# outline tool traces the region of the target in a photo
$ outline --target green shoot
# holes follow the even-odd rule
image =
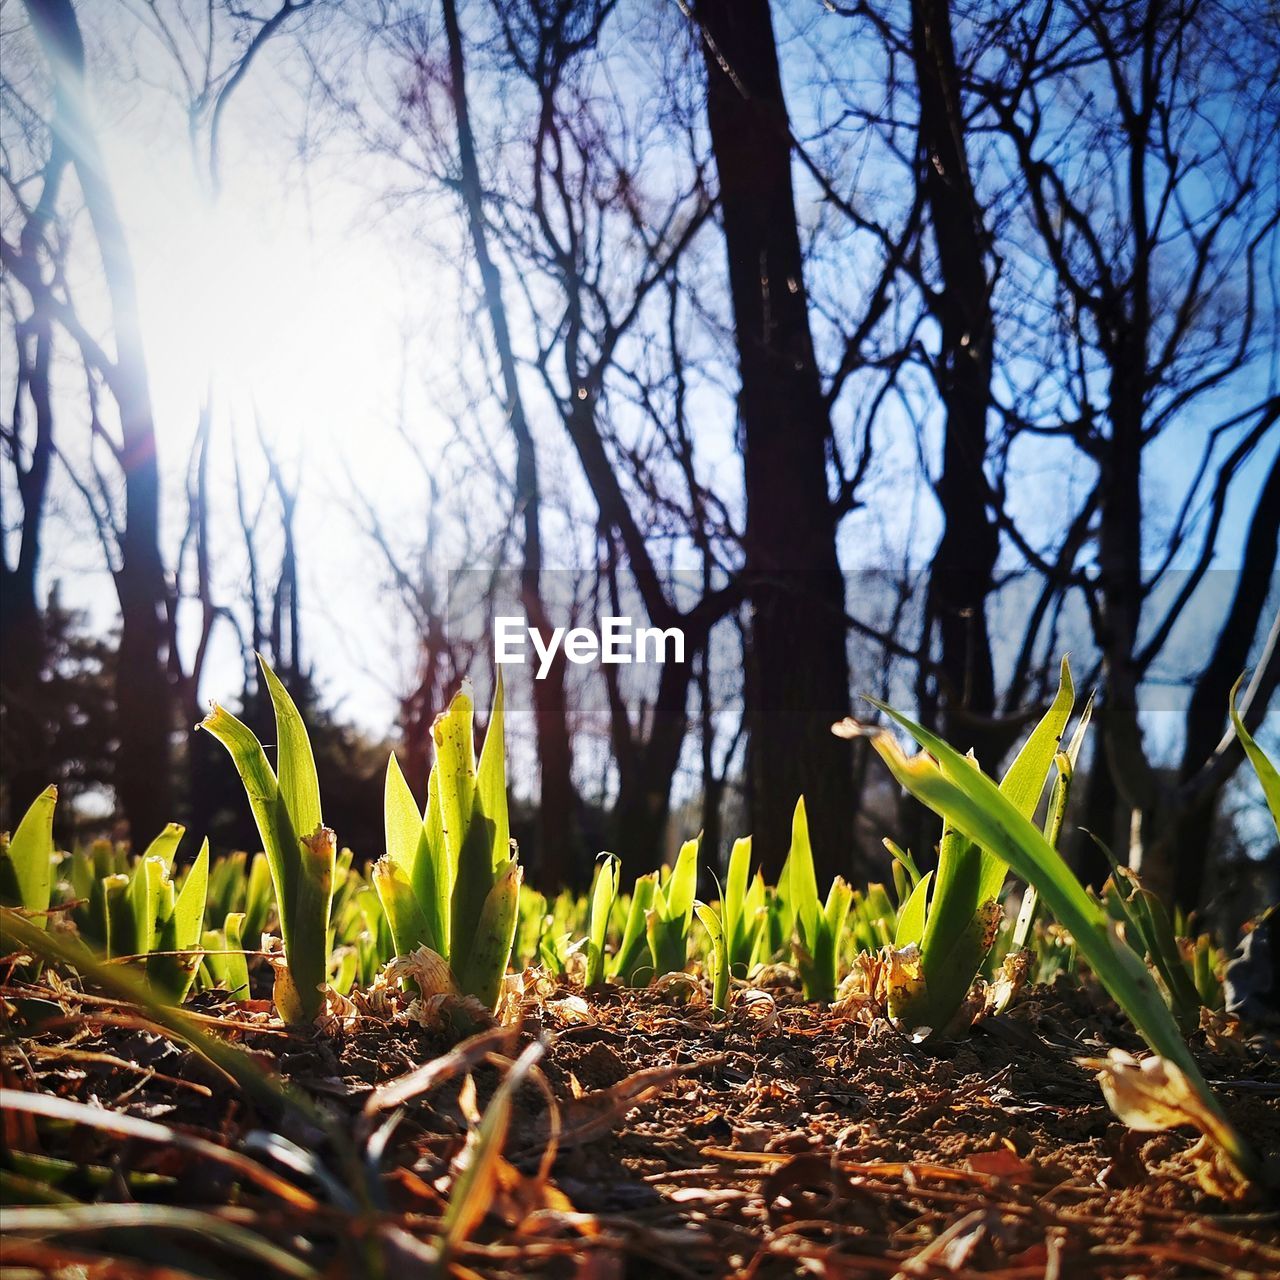
[[[11,838],[6,834],[0,835],[0,904],[21,909],[30,914],[38,928],[47,928],[53,876],[53,820],[57,799],[57,788],[51,785],[39,795],[28,809]]]
[[[1245,726],[1237,708],[1237,699],[1240,686],[1244,678],[1243,673],[1233,687],[1229,696],[1229,711],[1231,722],[1260,783],[1273,820],[1280,834],[1280,773],[1272,762],[1257,744]]]
[[[425,945],[447,960],[460,990],[495,1009],[515,939],[522,872],[511,848],[506,790],[503,689],[499,679],[485,740],[477,765],[474,748],[473,703],[468,690],[460,691],[432,726],[435,760],[428,781],[427,813],[421,814],[394,757],[389,761],[385,797],[386,855],[376,863],[371,876],[389,923],[397,955]]]
[[[646,929],[655,977],[684,970],[688,960],[688,941],[693,915],[698,873],[698,857],[700,837],[683,844],[667,883],[654,882],[652,904],[645,914]]]
[[[923,981],[909,984],[893,998],[891,1012],[907,1026],[944,1033],[957,1016],[995,940],[1002,915],[1000,897],[1006,874],[1006,860],[975,842],[945,820],[938,863],[919,941]],[[1051,707],[1025,743],[1003,778],[999,789],[1023,819],[1029,819],[1037,807],[1075,700],[1069,666],[1064,658],[1059,689]],[[918,919],[919,903],[907,903],[912,922]],[[977,763],[969,757],[966,767],[979,774]],[[913,928],[901,933],[906,946]],[[892,710],[876,702],[881,709],[898,718]]]
[[[589,989],[603,983],[605,972],[605,951],[609,918],[617,892],[619,877],[620,861],[614,854],[602,853],[598,858],[590,899],[590,909],[588,927],[587,962],[585,984]]]
[[[765,914],[765,882],[759,873],[748,883],[752,846],[751,837],[735,840],[730,857],[722,904],[722,913],[727,965],[734,976],[744,977],[750,968],[757,938],[764,924]]]
[[[898,917],[893,945],[898,950],[913,944],[919,944],[925,929],[928,894],[934,873],[930,871],[917,882]]]
[[[890,733],[846,721],[835,728],[842,736],[867,735],[900,784],[965,838],[990,851],[1027,883],[1035,885],[1043,902],[1072,937],[1083,957],[1156,1054],[1180,1068],[1212,1122],[1212,1135],[1240,1171],[1251,1177],[1257,1170],[1256,1160],[1232,1126],[1200,1073],[1150,973],[1110,924],[1105,911],[1083,888],[1062,859],[1013,798],[943,740],[888,707],[886,711],[916,739],[925,750],[909,757]]]
[[[650,979],[654,976],[648,945],[646,920],[659,888],[659,879],[656,872],[639,877],[635,882],[620,944],[610,967],[609,974],[627,986],[642,985],[641,979]]]
[[[147,976],[154,986],[180,1002],[189,991],[200,963],[209,866],[209,847],[206,839],[175,897],[168,867],[163,868],[164,879],[161,897],[161,910],[149,931],[155,945],[150,950],[160,953],[147,958]],[[161,859],[144,858],[141,866],[154,867]]]
[[[1159,975],[1168,1005],[1184,1035],[1189,1034],[1198,1026],[1202,998],[1196,985],[1194,972],[1182,955],[1171,919],[1164,905],[1150,890],[1143,888],[1134,873],[1113,863],[1113,874],[1104,888],[1104,901],[1112,918],[1123,924],[1125,938],[1133,949]]]
[[[204,963],[214,984],[222,988],[236,1001],[244,1001],[250,998],[247,957],[244,953],[243,930],[244,912],[227,913],[222,930],[207,930],[203,932],[202,944],[205,950]]]
[[[784,869],[787,898],[794,911],[793,949],[805,999],[829,1002],[834,999],[838,982],[839,944],[853,900],[853,890],[842,877],[835,877],[824,904],[820,902],[804,801],[802,796],[794,809],[791,846]]]
[[[1066,751],[1057,753],[1054,762],[1057,774],[1051,794],[1044,831],[1047,841],[1057,849],[1070,797],[1071,788],[1079,755],[1092,716],[1093,698],[1091,693]],[[1012,950],[1027,949],[1037,912],[1038,894],[1034,886],[1028,885],[1024,893],[1011,944]]]
[[[336,840],[333,831],[323,825],[315,763],[300,713],[278,679],[260,656],[259,661],[274,707],[279,772],[273,771],[254,732],[226,710],[216,705],[199,727],[211,733],[228,750],[243,784],[262,840],[277,904],[286,965],[276,973],[275,997],[278,1010],[287,1023],[310,1022],[320,1010],[328,968],[328,938],[336,856]]]

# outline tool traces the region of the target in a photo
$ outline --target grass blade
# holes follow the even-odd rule
[[[473,995],[491,1011],[496,1009],[513,944],[518,914],[518,897],[523,871],[513,857],[486,897],[462,973],[457,975],[459,987],[464,994]]]
[[[500,673],[495,684],[494,699],[476,772],[475,793],[470,838],[489,853],[494,879],[504,873],[512,855],[511,849],[505,766],[504,686]],[[480,857],[480,847],[475,855]]]
[[[647,913],[652,909],[658,885],[657,873],[650,873],[638,878],[634,884],[630,906],[621,941],[611,967],[611,974],[627,986],[636,986],[640,974],[650,967],[645,961],[648,954],[646,922]]]
[[[752,846],[751,837],[735,840],[729,859],[721,909],[728,964],[732,968],[741,966],[744,970],[750,958],[750,922],[747,918],[747,900]]]
[[[1236,733],[1257,775],[1278,833],[1280,833],[1280,773],[1252,737],[1239,714],[1237,706],[1238,691],[1244,678],[1242,674],[1233,687],[1229,696],[1230,717]]]
[[[388,855],[374,863],[370,874],[377,896],[389,926],[397,955],[406,955],[424,944],[439,953],[438,945],[431,940],[431,932],[416,896],[402,866]]]
[[[276,777],[257,738],[249,728],[223,707],[216,705],[198,727],[213,735],[228,751],[244,786],[263,846],[275,895],[282,936],[287,953],[292,941],[293,908],[300,869],[299,843],[286,806],[281,796]],[[250,893],[256,888],[251,870]]]
[[[300,838],[306,838],[323,825],[317,772],[307,732],[299,711],[284,686],[260,654],[259,663],[273,706],[276,726],[278,786],[295,833]]]
[[[807,947],[817,934],[821,912],[805,804],[802,795],[797,802],[793,814],[791,845],[785,865],[786,901],[794,915],[795,922]]]
[[[924,932],[929,887],[934,874],[931,870],[917,882],[898,919],[894,942],[894,946],[900,949],[912,944],[919,944]]]
[[[169,822],[160,834],[155,837],[143,852],[142,858],[155,857],[161,859],[167,871],[171,871],[176,853],[186,829],[183,825]]]
[[[225,917],[223,936],[227,953],[223,958],[228,991],[232,998],[240,1002],[248,1000],[250,995],[247,956],[243,954],[244,946],[243,933],[244,913],[232,912]]]
[[[389,757],[384,793],[386,855],[393,865],[395,875],[387,871],[388,887],[395,886],[395,903],[400,922],[395,919],[385,897],[383,902],[396,942],[397,953],[423,944],[442,955],[447,955],[444,922],[441,916],[442,900],[436,880],[437,869],[425,822],[394,754]],[[402,892],[407,891],[412,900],[412,908]]]
[[[158,951],[169,953],[190,953],[186,955],[166,954],[151,957],[147,964],[148,978],[179,1003],[185,998],[194,980],[200,957],[199,945],[202,936],[207,894],[209,866],[209,846],[206,838],[188,874],[169,916],[160,929]]]

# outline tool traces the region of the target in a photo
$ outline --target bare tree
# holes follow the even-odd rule
[[[996,687],[985,603],[993,588],[999,541],[995,521],[987,514],[991,494],[985,471],[994,353],[994,320],[988,267],[990,238],[969,168],[959,69],[955,59],[950,0],[911,0],[910,49],[918,90],[921,174],[938,261],[939,285],[929,296],[942,333],[937,366],[938,391],[945,415],[942,471],[935,487],[945,526],[929,572],[926,620],[940,631],[945,735],[962,750],[971,747],[993,768],[1003,752],[980,727],[995,711]]]
[[[835,546],[836,516],[828,487],[827,448],[830,426],[811,331],[793,189],[791,136],[768,0],[699,0],[694,9],[701,31],[707,82],[707,117],[719,180],[719,199],[741,382],[737,413],[741,424],[746,501],[745,568],[751,607],[748,696],[754,839],[767,875],[777,874],[790,842],[791,809],[803,792],[821,879],[845,870],[853,822],[848,751],[828,733],[832,718],[849,700],[844,588]]]
[[[1106,762],[1094,775],[1136,819],[1133,855],[1158,890],[1191,892],[1199,875],[1190,869],[1175,873],[1164,831],[1179,824],[1189,803],[1207,803],[1202,766],[1219,787],[1229,771],[1210,763],[1217,736],[1207,729],[1207,703],[1216,701],[1219,727],[1225,720],[1224,694],[1262,621],[1276,549],[1265,516],[1246,550],[1246,570],[1228,616],[1230,643],[1219,643],[1198,679],[1186,744],[1179,785],[1169,789],[1142,739],[1139,688],[1152,670],[1216,551],[1227,492],[1277,420],[1266,362],[1274,360],[1276,299],[1263,264],[1275,250],[1279,211],[1273,139],[1280,124],[1280,67],[1275,38],[1245,5],[1197,0],[1154,0],[1120,8],[1080,0],[1067,6],[1043,5],[1019,16],[1003,12],[982,25],[978,40],[1000,57],[983,61],[976,79],[1016,175],[1017,210],[1005,229],[1007,254],[1016,256],[1032,298],[1017,317],[1024,329],[1035,327],[1046,306],[1057,308],[1064,359],[1049,354],[1024,402],[1003,408],[1012,435],[1072,445],[1096,472],[1079,512],[1069,513],[1055,568],[1037,555],[1006,514],[1002,526],[1061,589],[1084,588],[1106,679],[1101,720]],[[1187,431],[1198,422],[1205,450],[1160,553],[1153,557],[1152,504],[1144,472],[1160,443]],[[1165,607],[1154,591],[1199,537],[1187,579]],[[1084,534],[1096,550],[1096,574],[1078,574]],[[1261,680],[1248,714],[1260,718],[1275,680]],[[1055,378],[1060,391],[1049,409],[1042,394]],[[1207,851],[1183,846],[1182,858],[1203,859]],[[1209,503],[1197,497],[1211,476]]]
[[[122,519],[112,524],[113,574],[121,611],[121,632],[116,697],[120,748],[115,776],[120,804],[135,833],[158,829],[170,817],[173,698],[167,670],[166,582],[159,544],[159,478],[147,367],[140,326],[132,258],[86,101],[84,44],[71,0],[32,0],[26,7],[48,65],[53,85],[52,146],[60,164],[74,169],[99,251],[110,308],[115,354],[110,357],[84,329],[65,298],[58,298],[38,265],[23,249],[4,244],[4,263],[29,291],[33,305],[60,322],[79,345],[93,380],[100,379],[118,408],[119,439],[109,445],[124,491]]]

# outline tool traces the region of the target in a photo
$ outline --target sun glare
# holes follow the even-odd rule
[[[356,432],[368,447],[384,429],[385,391],[396,353],[385,348],[385,329],[393,314],[385,270],[360,244],[332,229],[298,228],[287,206],[278,208],[270,226],[232,207],[217,206],[174,221],[167,232],[149,238],[140,270],[159,404],[189,404],[192,391],[211,382],[220,400],[238,418],[256,415],[269,439],[290,448],[318,435],[337,441]]]
[[[104,139],[135,261],[160,442],[189,438],[208,387],[239,427],[251,427],[256,417],[267,437],[289,452],[317,439],[333,447],[357,439],[366,458],[395,437],[388,424],[400,371],[406,275],[392,257],[385,233],[360,217],[362,208],[353,189],[328,190],[320,197],[282,179],[271,140],[258,140],[229,172],[230,179],[216,201],[203,190],[182,142],[146,140],[138,133],[107,128]]]

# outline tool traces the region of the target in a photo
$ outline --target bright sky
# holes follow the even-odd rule
[[[421,310],[421,290],[399,256],[394,231],[369,213],[357,188],[318,163],[305,184],[286,128],[250,78],[228,112],[223,158],[224,186],[215,204],[196,177],[180,109],[155,91],[141,90],[139,102],[117,116],[101,111],[103,146],[134,254],[170,523],[184,520],[181,476],[207,386],[213,386],[215,473],[230,481],[229,432],[240,432],[242,458],[257,458],[256,420],[288,473],[301,466],[304,478],[298,506],[304,657],[315,661],[331,695],[347,699],[346,712],[384,732],[394,718],[393,678],[384,670],[391,612],[375,608],[382,569],[335,499],[353,481],[390,513],[416,496],[394,424],[399,412],[407,319]],[[225,696],[238,691],[241,665],[228,630],[206,673],[205,696]],[[228,488],[220,494],[231,523],[223,526],[232,585],[242,580],[244,560]],[[430,429],[431,416],[419,402],[414,409],[417,434]],[[445,307],[426,321],[427,334],[451,315]],[[371,678],[367,666],[382,666],[385,679]]]
[[[214,384],[215,473],[229,480],[229,432],[240,432],[250,458],[256,453],[255,418],[286,467],[305,468],[298,513],[306,658],[314,661],[330,696],[344,700],[343,712],[381,733],[391,726],[402,668],[391,669],[391,654],[412,648],[392,605],[380,597],[386,571],[347,513],[350,484],[359,485],[393,524],[399,512],[419,528],[424,504],[421,475],[407,460],[395,428],[405,393],[407,416],[418,440],[444,440],[442,419],[426,395],[444,376],[456,342],[451,273],[441,272],[404,222],[384,213],[368,194],[378,185],[355,173],[341,148],[302,163],[297,155],[298,105],[263,60],[233,98],[223,134],[223,189],[214,204],[196,175],[181,104],[154,87],[103,81],[98,114],[108,164],[129,233],[138,274],[169,521],[182,520],[182,474],[205,389]],[[854,516],[841,539],[851,568],[868,554],[881,564],[908,516],[882,494],[877,508]],[[204,681],[206,696],[226,696],[239,690],[240,660],[226,631]],[[1160,457],[1160,480],[1175,493],[1197,457],[1184,437]],[[888,445],[894,431],[882,428],[877,468],[912,468],[914,448]],[[229,549],[216,557],[233,595],[243,581],[244,553],[228,532]],[[1238,555],[1242,521],[1229,519],[1219,565],[1231,566]],[[933,512],[921,503],[924,559]],[[68,592],[109,590],[102,582]],[[1039,518],[1051,517],[1038,490]],[[1241,487],[1255,486],[1261,467]]]

